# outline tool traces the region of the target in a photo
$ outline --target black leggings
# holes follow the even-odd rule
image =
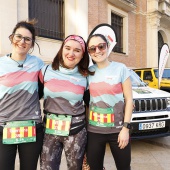
[[[105,156],[106,143],[108,143],[110,147],[111,151],[112,154],[115,161],[116,166],[118,170],[130,170],[131,154],[131,144],[129,143],[124,149],[120,149],[118,146],[118,141],[117,143],[118,135],[119,134],[100,134],[89,132],[88,131],[87,154],[87,160],[90,166],[90,170],[103,170],[104,154]]]
[[[39,156],[41,152],[43,142],[43,138],[44,134],[43,126],[41,124],[41,126],[36,128],[37,133],[36,138],[36,142],[31,143],[15,144],[2,144],[2,134],[0,131],[0,170],[14,170],[15,168],[15,161],[17,150],[18,150],[20,162],[20,170],[36,170],[37,168],[37,164]]]

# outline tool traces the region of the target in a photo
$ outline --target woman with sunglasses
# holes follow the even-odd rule
[[[35,27],[34,29],[35,20],[29,21],[22,21],[16,24],[11,35],[9,37],[12,45],[12,49],[11,53],[4,56],[0,58],[0,170],[15,170],[15,163],[16,153],[19,152],[20,166],[20,170],[37,170],[37,165],[38,159],[41,151],[43,140],[43,126],[40,107],[38,92],[38,75],[40,70],[44,65],[42,60],[27,53],[34,47],[35,43]]]
[[[88,131],[87,154],[87,160],[90,166],[90,170],[103,170],[103,165],[106,146],[107,142],[109,144],[116,166],[118,170],[130,170],[131,152],[129,137],[129,131],[132,111],[133,105],[131,84],[130,77],[129,73],[125,65],[114,61],[110,62],[108,59],[108,46],[107,39],[101,34],[96,34],[89,37],[87,43],[88,48],[88,52],[92,59],[95,64],[90,67],[90,71],[94,71],[94,75],[89,75],[88,79],[89,83],[90,99],[88,121],[87,129]]]
[[[40,79],[44,84],[44,108],[46,128],[45,133],[42,153],[41,156],[41,170],[49,169],[52,170],[59,170],[63,148],[66,156],[68,170],[81,170],[86,143],[87,138],[87,134],[85,126],[85,108],[83,102],[83,95],[87,85],[87,81],[86,76],[89,74],[93,74],[88,71],[89,61],[89,57],[87,52],[87,48],[85,42],[83,38],[77,35],[69,35],[63,42],[60,48],[51,65],[47,67],[45,66],[40,73]]]

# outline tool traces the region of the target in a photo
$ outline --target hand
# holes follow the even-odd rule
[[[120,149],[123,149],[128,145],[129,141],[129,129],[128,129],[125,127],[123,127],[118,136],[118,141]]]

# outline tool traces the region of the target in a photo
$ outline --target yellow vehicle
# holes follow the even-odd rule
[[[145,83],[147,83],[150,87],[158,89],[158,68],[141,68],[139,69],[133,69]],[[160,85],[160,89],[166,91],[170,92],[170,68],[165,68],[163,74],[162,79]]]

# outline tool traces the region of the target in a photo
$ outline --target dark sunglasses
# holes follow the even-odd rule
[[[106,48],[106,43],[99,43],[99,44],[95,46],[96,45],[94,45],[90,47],[88,47],[88,52],[91,54],[96,52],[96,48],[97,48],[101,51],[105,50]]]

